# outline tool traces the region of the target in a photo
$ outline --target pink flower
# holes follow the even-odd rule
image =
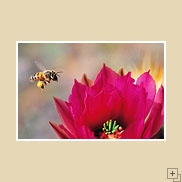
[[[71,94],[69,97],[69,102],[62,101],[61,99],[55,98],[54,99],[57,111],[63,124],[58,125],[52,122],[49,122],[59,137],[63,139],[117,139],[115,138],[124,139],[148,139],[157,138],[160,130],[164,123],[164,89],[162,85],[156,94],[156,85],[154,80],[150,75],[149,71],[144,73],[135,81],[131,76],[131,72],[125,75],[124,75],[122,69],[119,74],[104,65],[99,74],[98,74],[94,83],[84,75],[82,79],[82,83],[79,83],[76,79]]]

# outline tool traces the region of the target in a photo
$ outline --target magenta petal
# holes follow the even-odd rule
[[[145,129],[143,134],[143,138],[147,139],[151,138],[156,135],[161,128],[164,124],[164,89],[162,85],[159,89],[155,99],[154,104],[152,107],[152,109],[148,119],[147,120],[145,125]]]
[[[66,133],[68,132],[66,132],[57,125],[57,124],[50,121],[51,122],[49,122],[52,127],[56,133],[59,137],[59,138],[64,139],[70,139],[69,135]]]
[[[72,134],[76,136],[76,130],[75,132],[74,122],[71,114],[66,103],[67,102],[62,101],[62,100],[55,97],[54,96],[54,100],[56,107],[56,109],[61,120],[65,126],[69,129]]]
[[[122,135],[127,138],[127,137],[132,138],[140,138],[143,130],[145,118],[144,115],[145,111],[146,101],[145,93],[144,89],[139,87],[138,85],[134,85],[134,81],[131,77],[131,74],[129,73],[125,76],[123,76],[116,80],[116,88],[117,88],[122,99],[122,108],[121,112],[122,118],[121,118],[124,125],[125,130]]]
[[[137,121],[130,124],[129,125],[124,131],[121,136],[121,139],[139,139],[141,138],[144,127],[144,120],[140,121]]]
[[[62,124],[58,126],[68,135],[70,139],[75,139],[75,135],[74,137]]]
[[[96,95],[97,96],[92,96],[88,95],[85,103],[86,105],[86,107],[80,119],[80,123],[85,125],[93,130],[98,127],[101,127],[103,123],[107,121],[107,119],[109,119],[110,112],[108,107],[106,107],[107,105],[108,96],[104,95],[106,94],[102,92]]]
[[[89,94],[93,96],[97,95],[101,90],[102,92],[103,87],[105,87],[109,85],[114,86],[115,86],[115,80],[120,77],[118,74],[109,68],[104,65],[106,64],[104,64],[102,69],[101,70],[98,74],[95,81],[93,86],[90,88],[89,93]]]
[[[95,96],[101,92],[104,84],[103,79],[104,78],[101,78],[97,80],[97,84],[96,82],[93,86],[92,85],[88,91],[89,93],[89,95],[94,96]]]
[[[115,80],[120,77],[118,74],[111,69],[106,66],[105,65],[104,63],[103,67],[97,76],[95,82],[94,81],[95,85],[98,81],[98,79],[99,81],[102,77],[105,85],[107,83],[113,85],[114,87],[115,83]]]
[[[84,101],[86,94],[86,87],[87,86],[83,85],[76,80],[75,81],[74,85],[72,89],[72,93],[69,97],[69,103],[71,104],[72,108],[73,115],[76,120],[78,120],[78,119],[83,111],[85,106],[84,105]]]
[[[145,89],[146,93],[146,104],[145,113],[145,117],[147,116],[151,108],[154,101],[154,100],[156,93],[156,85],[154,80],[150,74],[149,75],[149,71],[144,73],[137,79],[137,80],[136,84]]]
[[[133,84],[134,82],[130,75],[132,74],[128,73],[126,76],[123,76],[116,80],[116,88],[117,88],[122,99],[123,104],[121,112],[122,112],[123,119],[126,125],[137,120],[140,120],[144,118],[144,112],[146,103],[145,102],[145,93],[143,89],[138,86]]]
[[[104,88],[100,93],[95,96],[88,95],[85,102],[86,106],[85,109],[82,114],[79,123],[80,123],[86,126],[92,130],[102,127],[103,123],[107,121],[107,120],[114,119],[112,120],[119,118],[121,114],[121,99],[117,91],[118,90],[115,90],[111,92],[106,92]]]
[[[94,135],[94,134],[90,129],[86,128],[87,135],[89,139],[96,139]]]
[[[80,138],[85,139],[95,139],[94,134],[94,133],[90,131],[87,127],[83,126],[82,125],[79,129],[79,132]]]
[[[135,84],[132,84],[136,81],[132,78],[131,77],[131,72],[128,72],[128,74],[124,76],[120,77],[118,77],[120,78],[116,80],[115,84],[116,88],[122,92],[122,94],[123,96],[128,88],[128,86],[133,85]]]

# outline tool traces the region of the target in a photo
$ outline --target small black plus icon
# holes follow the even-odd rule
[[[167,179],[173,179],[173,182],[182,182],[181,179],[181,174],[178,173],[178,168],[167,168]]]
[[[170,174],[173,176],[175,173],[172,171]]]

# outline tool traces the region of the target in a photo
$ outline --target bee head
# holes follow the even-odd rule
[[[58,81],[57,74],[55,71],[52,71],[50,76],[53,81]]]

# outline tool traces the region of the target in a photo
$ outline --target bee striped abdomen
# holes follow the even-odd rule
[[[34,81],[38,81],[39,80],[43,81],[44,79],[44,77],[42,72],[37,72],[39,73],[34,73],[36,74],[32,75],[30,79]]]
[[[32,74],[32,80],[36,81],[37,79],[38,81],[37,77],[37,73],[36,72],[33,76]]]

